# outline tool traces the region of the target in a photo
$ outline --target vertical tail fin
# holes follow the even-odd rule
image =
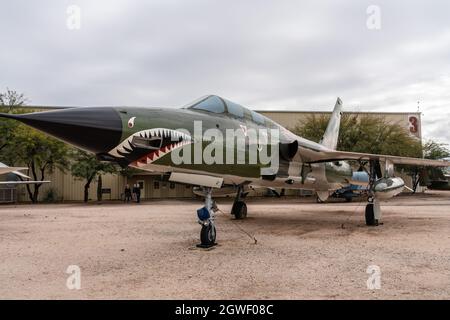
[[[320,143],[324,146],[332,150],[336,150],[338,142],[339,135],[342,110],[343,105],[342,100],[338,98],[327,128],[323,137]]]

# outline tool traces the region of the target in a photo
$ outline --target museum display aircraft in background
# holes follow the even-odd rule
[[[430,183],[428,187],[433,190],[450,190],[450,167],[448,167],[440,171],[437,171],[439,170],[433,172],[432,177]],[[450,158],[444,158],[443,161],[450,161]]]
[[[28,170],[28,168],[26,167],[10,167],[0,162],[0,176],[11,174],[15,177],[14,180],[0,180],[0,185],[12,185],[10,186],[16,185],[31,184],[35,184],[50,183],[50,181],[31,181],[27,179],[31,179],[30,177],[20,172],[20,171],[24,170]],[[25,179],[27,180],[20,180],[20,178]]]
[[[95,153],[100,160],[116,162],[124,167],[129,166],[143,170],[170,174],[170,181],[202,187],[205,198],[205,206],[196,213],[202,227],[200,235],[202,245],[207,247],[216,244],[216,232],[212,196],[212,189],[234,188],[236,194],[231,213],[239,220],[247,216],[245,197],[248,188],[291,189],[304,189],[313,190],[321,201],[326,201],[331,193],[348,185],[363,185],[367,186],[368,200],[365,212],[366,225],[377,226],[381,218],[380,200],[392,198],[402,192],[405,186],[404,181],[395,175],[394,164],[418,166],[449,167],[450,162],[382,155],[336,151],[343,105],[338,98],[325,134],[319,144],[300,137],[260,114],[235,103],[214,95],[208,95],[182,108],[108,107],[88,107],[22,114],[0,114],[1,117],[15,119],[84,150]],[[359,179],[348,161],[356,161],[367,173],[369,179]]]

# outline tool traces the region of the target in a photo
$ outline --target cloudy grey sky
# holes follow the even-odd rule
[[[329,110],[340,95],[348,110],[367,111],[416,111],[419,99],[424,116],[424,135],[450,144],[450,2],[446,0],[373,1],[359,0],[280,1],[248,0],[167,0],[135,1],[116,0],[100,1],[48,1],[0,0],[0,37],[2,45],[0,52],[0,91],[11,88],[25,93],[34,105],[96,105],[180,106],[205,94],[214,93],[255,109]],[[81,10],[81,28],[73,31],[67,27],[68,5],[77,5]],[[377,5],[381,10],[381,30],[367,28],[367,7]]]

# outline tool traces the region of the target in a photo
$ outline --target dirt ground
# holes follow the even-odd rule
[[[218,199],[219,208],[226,213],[218,214],[217,224],[219,246],[209,251],[194,248],[199,236],[199,226],[196,222],[195,212],[202,204],[196,201],[156,201],[139,204],[107,203],[103,204],[13,205],[0,206],[0,298],[51,299],[450,299],[450,192],[435,192],[425,195],[399,197],[383,204],[383,226],[369,228],[364,225],[364,203],[342,203],[314,204],[311,200],[285,199],[252,199],[248,201],[249,217],[246,221],[234,221],[228,213],[231,208],[231,201]],[[79,266],[81,273],[81,290],[69,290],[65,284],[69,276],[66,272],[69,265]],[[368,266],[378,266],[380,270],[381,289],[368,290]],[[257,238],[257,245],[245,232]]]

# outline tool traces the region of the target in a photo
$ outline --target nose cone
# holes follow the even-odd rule
[[[97,154],[107,152],[119,144],[122,134],[122,121],[120,115],[114,108],[108,107],[88,107],[84,108],[77,108],[17,115],[9,114],[1,114],[1,116],[15,119],[66,142],[82,149],[93,152]]]

